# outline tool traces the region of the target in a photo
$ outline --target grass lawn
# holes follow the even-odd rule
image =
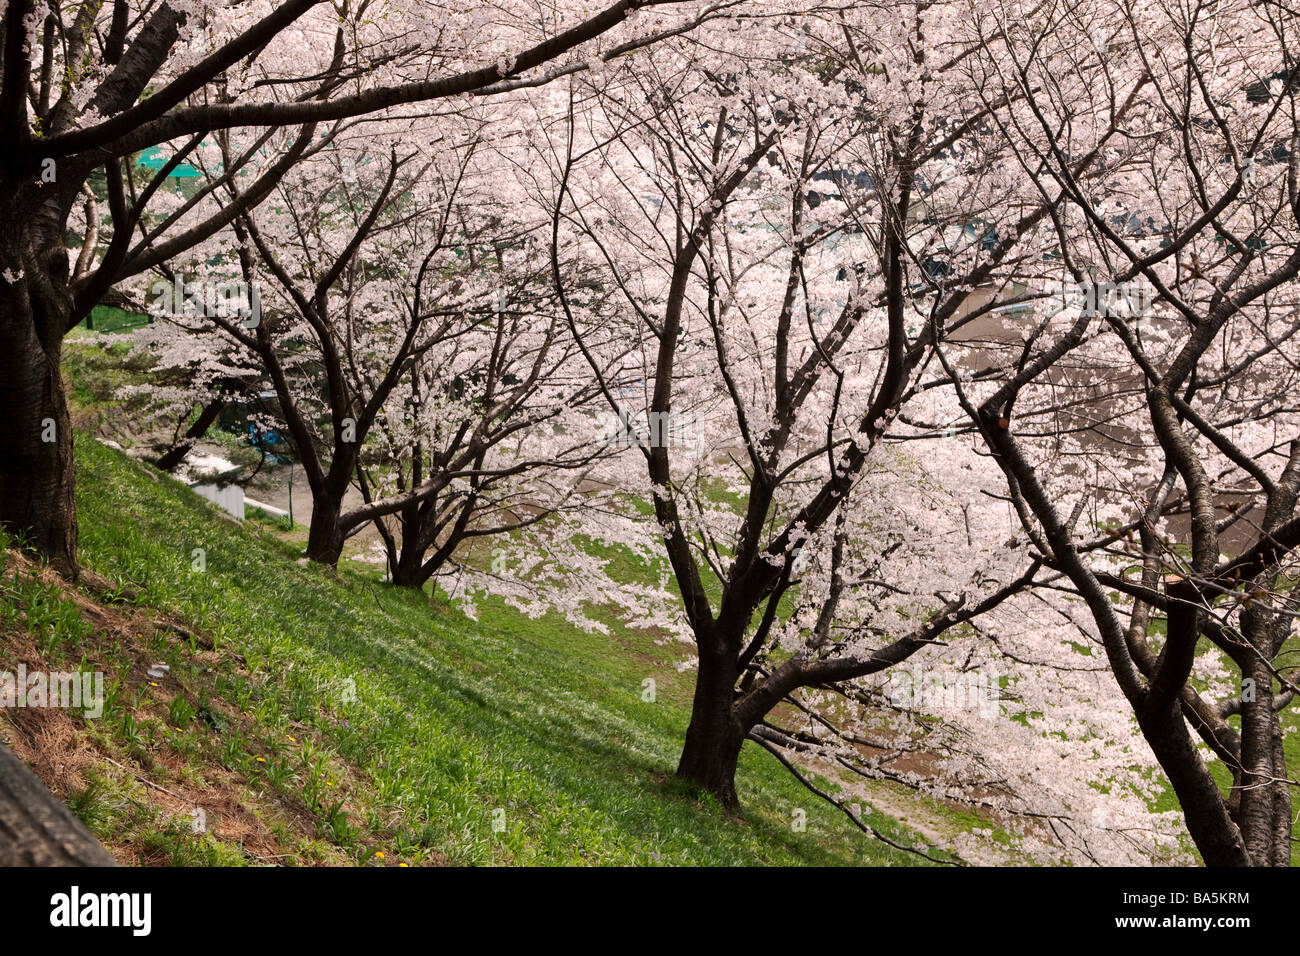
[[[82,435],[77,440],[81,556],[93,589],[67,589],[49,573],[9,550],[0,595],[0,637],[5,657],[55,669],[101,669],[108,685],[106,710],[99,720],[46,711],[9,711],[0,721],[0,736],[28,760],[121,859],[152,863],[579,864],[918,864],[926,861],[867,837],[797,784],[768,754],[747,743],[737,778],[744,810],[734,817],[671,778],[687,721],[691,678],[670,666],[682,653],[638,634],[587,635],[557,618],[530,620],[490,602],[477,622],[421,594],[390,588],[346,567],[337,573],[308,565],[272,530],[226,519],[187,489]],[[921,844],[904,825],[873,811],[867,822],[896,841]],[[646,678],[656,681],[656,700],[643,700]],[[791,826],[798,809],[806,813],[806,830]]]

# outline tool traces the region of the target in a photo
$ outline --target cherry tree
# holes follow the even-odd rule
[[[581,360],[572,344],[560,340],[563,324],[549,283],[550,262],[537,235],[547,220],[527,221],[512,202],[500,158],[483,140],[502,137],[504,124],[463,112],[436,120],[367,125],[364,133],[334,137],[331,148],[301,162],[279,182],[262,211],[246,211],[224,232],[194,250],[194,259],[173,259],[168,268],[203,278],[199,288],[244,291],[233,306],[221,296],[213,307],[178,309],[163,321],[188,332],[192,357],[206,352],[257,367],[276,397],[275,425],[290,438],[313,495],[307,557],[333,566],[347,539],[378,519],[394,583],[420,588],[466,540],[536,524],[575,494],[574,482],[556,475],[583,470],[594,457],[589,444],[547,425],[588,400],[594,388],[568,368]],[[230,145],[222,138],[209,172],[214,177],[229,165]],[[345,499],[355,485],[363,501],[346,507]],[[239,202],[237,186],[225,184],[228,201]]]
[[[1035,584],[1043,563],[1010,537],[1004,505],[978,493],[933,509],[907,499],[902,488],[948,487],[943,463],[973,460],[957,446],[939,446],[959,410],[940,399],[948,379],[936,374],[936,346],[962,337],[995,309],[1022,303],[1023,276],[1038,268],[1060,194],[1042,196],[1022,179],[992,116],[1010,105],[980,103],[953,43],[978,43],[950,13],[927,5],[821,20],[805,16],[793,37],[785,24],[743,25],[746,57],[726,55],[729,44],[710,31],[640,56],[636,72],[574,85],[566,103],[550,88],[546,148],[555,159],[555,235],[578,236],[595,248],[625,303],[620,319],[595,336],[573,329],[598,376],[609,413],[630,436],[622,482],[651,498],[653,525],[681,597],[686,632],[697,649],[695,697],[678,774],[736,805],[735,764],[744,740],[806,744],[767,720],[806,687],[861,700],[861,682],[968,628]],[[608,375],[610,349],[639,343],[617,377]],[[1077,174],[1091,181],[1103,170],[1096,153],[1078,157]]]
[[[1295,12],[1280,7],[1237,3],[1177,7],[1101,2],[1081,5],[1048,4],[1031,15],[998,7],[972,14],[987,42],[977,65],[986,98],[1020,96],[1028,107],[1004,128],[1028,180],[1067,199],[1054,220],[1062,283],[1036,291],[1061,306],[1019,356],[980,382],[962,382],[955,364],[946,363],[967,413],[997,461],[1036,559],[1064,574],[1092,617],[1092,632],[1142,734],[1178,798],[1187,830],[1208,865],[1290,865],[1293,779],[1286,766],[1284,710],[1294,700],[1296,674],[1287,656],[1296,606],[1290,583],[1299,534],[1300,442],[1294,397],[1300,239]],[[1104,192],[1078,181],[1072,159],[1117,123],[1123,136],[1110,144],[1114,172]],[[1218,760],[1233,779],[1225,793],[1207,760]]]
[[[393,3],[382,0],[292,0],[282,3],[166,2],[52,3],[12,0],[3,7],[0,115],[5,160],[0,179],[3,231],[0,235],[0,330],[5,358],[0,387],[7,412],[0,425],[0,524],[27,530],[35,547],[68,576],[77,574],[72,437],[60,371],[61,340],[115,284],[153,268],[207,239],[263,200],[287,170],[312,150],[320,125],[417,102],[491,94],[547,81],[679,32],[719,12],[708,5],[657,0],[620,0],[597,12],[568,2],[555,4],[544,16],[531,4],[454,5]],[[216,130],[263,129],[268,140],[238,155],[226,176],[246,178],[239,201],[200,219],[152,215],[169,175]],[[88,226],[75,265],[66,246],[74,209],[85,208],[87,182],[100,169],[106,178],[108,222]],[[135,183],[130,156],[164,143],[173,153],[149,182]],[[665,18],[629,15],[662,5],[670,12]]]

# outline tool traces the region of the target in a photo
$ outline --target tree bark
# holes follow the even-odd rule
[[[116,862],[84,825],[44,785],[26,766],[5,747],[0,744],[0,866],[117,866]]]
[[[1274,784],[1272,789],[1274,800],[1274,838],[1271,865],[1281,867],[1290,867],[1292,859],[1292,801],[1288,780],[1280,719],[1275,724],[1275,732],[1273,744],[1274,764],[1274,773],[1279,782]]]
[[[1241,797],[1238,821],[1246,847],[1254,861],[1262,865],[1270,864],[1273,855],[1274,821],[1273,745],[1276,719],[1273,709],[1272,676],[1263,660],[1253,655],[1243,668],[1243,676],[1254,681],[1254,700],[1242,702],[1241,715]],[[1261,629],[1247,626],[1245,630],[1248,635]]]
[[[326,493],[314,495],[312,516],[310,525],[306,556],[312,561],[332,567],[336,566],[340,557],[344,542],[343,531],[341,521],[342,501],[341,497]]]
[[[390,555],[393,585],[422,590],[424,586],[446,563],[464,538],[465,529],[473,512],[468,503],[458,519],[448,530],[441,544],[437,541],[438,529],[437,525],[438,501],[437,497],[412,505],[400,513],[401,537],[400,549],[394,546]]]
[[[423,572],[423,554],[410,545],[401,548],[398,554],[398,560],[391,566],[391,582],[394,586],[421,589],[431,574]]]
[[[725,653],[707,654],[702,652],[692,706],[692,714],[676,776],[713,794],[725,808],[736,809],[739,805],[735,784],[737,763],[746,732],[732,709],[738,670],[733,656]]]
[[[1253,862],[1242,838],[1239,828],[1229,816],[1227,806],[1187,732],[1183,715],[1176,701],[1165,701],[1154,707],[1142,707],[1137,710],[1139,726],[1171,783],[1180,803],[1187,828],[1206,865],[1215,867],[1248,866]]]
[[[73,436],[61,375],[61,347],[66,314],[32,294],[32,285],[57,286],[59,277],[31,275],[36,256],[24,256],[7,241],[0,260],[8,275],[0,278],[0,430],[0,525],[12,533],[23,533],[31,547],[46,557],[54,568],[71,580],[77,577],[77,528],[74,488]]]

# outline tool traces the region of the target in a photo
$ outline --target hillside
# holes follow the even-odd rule
[[[690,679],[671,666],[684,655],[633,632],[589,636],[556,619],[528,620],[502,607],[487,607],[478,622],[421,594],[390,588],[355,570],[327,571],[300,561],[295,546],[252,521],[241,527],[183,487],[84,436],[78,436],[78,489],[84,581],[74,590],[5,543],[0,591],[0,658],[33,670],[99,670],[105,674],[106,708],[98,719],[53,709],[0,710],[0,735],[124,862],[154,864],[803,864],[916,864],[928,861],[858,831],[840,812],[813,796],[761,749],[747,744],[738,778],[744,810],[736,817],[675,784],[671,775],[688,718]],[[863,818],[889,839],[909,846],[926,844],[908,825],[932,836],[984,821],[963,819],[910,794],[880,791],[879,800],[914,821],[911,825],[871,810]],[[656,680],[656,700],[642,700],[645,678]],[[806,830],[791,826],[800,808],[807,813]]]

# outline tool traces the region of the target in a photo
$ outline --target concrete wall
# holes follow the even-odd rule
[[[200,484],[191,485],[192,490],[214,503],[223,510],[240,520],[245,518],[245,503],[243,487],[236,485],[219,486],[215,484]]]

